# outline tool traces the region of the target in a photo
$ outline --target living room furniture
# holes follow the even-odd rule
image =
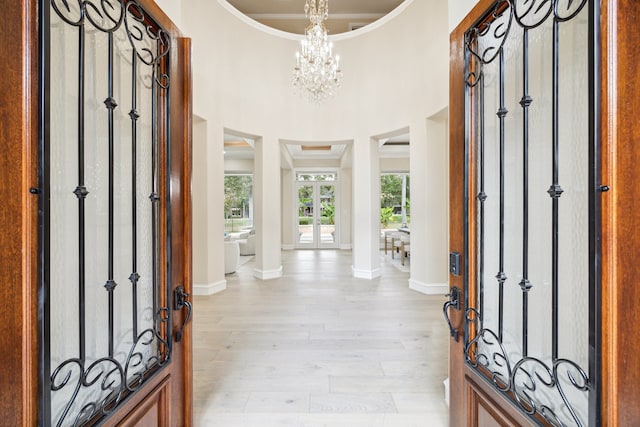
[[[255,255],[255,234],[249,234],[246,238],[237,240],[239,247],[239,252],[241,256],[246,256]]]
[[[224,254],[225,274],[230,274],[236,271],[239,263],[239,259],[240,253],[239,248],[239,244],[237,240],[231,240],[227,241],[224,241]]]

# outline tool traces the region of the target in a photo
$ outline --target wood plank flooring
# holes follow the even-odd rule
[[[206,297],[194,297],[194,410],[196,426],[245,427],[293,426],[300,427],[332,426],[365,427],[448,426],[448,409],[444,401],[443,381],[448,374],[448,336],[441,312],[444,296],[425,296],[408,289],[408,273],[399,270],[382,259],[382,278],[371,281],[352,278],[351,272],[351,251],[283,251],[284,276],[278,280],[260,281],[252,277],[253,261],[243,265],[236,273],[226,276],[228,289],[222,293]]]

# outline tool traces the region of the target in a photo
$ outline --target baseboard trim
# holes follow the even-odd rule
[[[428,295],[444,295],[448,293],[449,289],[448,284],[442,284],[438,283],[430,284],[426,284],[413,279],[409,279],[409,288],[417,292]]]
[[[281,249],[286,251],[293,250],[295,249],[295,245],[283,244],[282,243]]]
[[[257,279],[265,280],[276,279],[282,277],[283,269],[281,265],[278,269],[272,270],[266,270],[254,269],[254,277],[259,278]]]
[[[350,244],[341,244],[340,247],[341,250],[352,250],[352,244],[348,243]]]
[[[193,284],[193,294],[195,295],[206,296],[215,294],[223,291],[227,289],[226,279],[218,282],[209,284]]]
[[[358,278],[363,279],[372,280],[381,276],[381,270],[379,269],[370,270],[358,269],[352,266],[352,273],[354,278]]]

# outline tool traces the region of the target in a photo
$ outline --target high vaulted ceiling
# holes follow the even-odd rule
[[[252,19],[274,28],[292,33],[303,34],[305,28],[310,24],[304,13],[305,0],[226,0],[229,4]],[[350,31],[356,26],[361,26],[374,22],[392,11],[405,0],[329,0],[329,17],[325,24],[330,34],[335,34]],[[292,143],[283,145],[293,160],[299,160],[320,159],[318,160],[340,159],[345,152],[345,144],[335,144],[319,149],[315,149]],[[225,159],[253,159],[253,141],[230,135],[225,135]],[[380,158],[386,158],[409,157],[409,135],[402,135],[380,142]]]
[[[303,35],[305,28],[310,24],[304,13],[305,0],[227,0],[231,5],[251,18],[268,26],[284,31]],[[330,35],[349,31],[373,22],[387,14],[401,4],[404,0],[330,0],[329,5],[329,17],[325,24]]]

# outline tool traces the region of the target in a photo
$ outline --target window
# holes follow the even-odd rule
[[[409,225],[410,221],[410,178],[408,173],[401,173],[399,174],[381,174],[380,197],[381,209],[380,220],[382,228],[398,228]]]
[[[337,181],[337,173],[307,173],[303,172],[296,174],[296,180],[299,181]]]
[[[225,232],[235,232],[244,229],[253,227],[253,197],[252,193],[253,185],[253,179],[252,175],[226,175],[224,181],[224,204]]]

